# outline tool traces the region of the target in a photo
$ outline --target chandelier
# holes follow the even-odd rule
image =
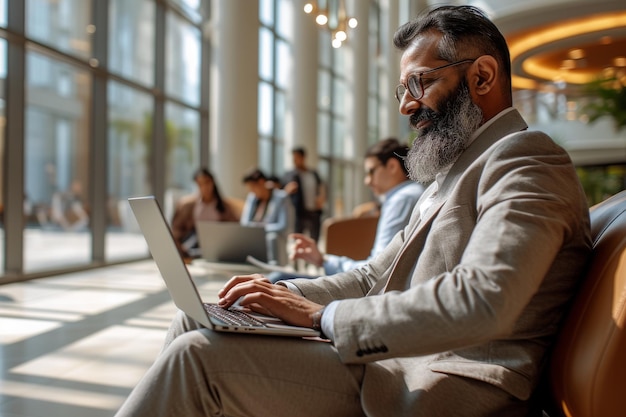
[[[331,32],[331,41],[334,48],[340,48],[348,37],[347,29],[357,27],[358,23],[357,19],[353,17],[349,17],[347,14],[344,0],[320,0],[318,1],[308,1],[304,7],[304,12],[313,16],[316,22],[319,26],[328,28]]]

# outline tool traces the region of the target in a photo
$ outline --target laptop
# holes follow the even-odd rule
[[[283,336],[310,337],[320,336],[318,332],[310,328],[291,326],[275,318],[257,314],[248,314],[239,310],[235,306],[227,310],[214,304],[203,303],[196,286],[180,254],[177,249],[170,229],[164,216],[159,204],[153,196],[129,198],[129,203],[148,245],[149,249],[170,294],[177,307],[209,329],[222,332],[234,332],[244,334],[259,334]]]
[[[246,263],[247,256],[251,256],[264,262],[268,260],[268,254],[266,238],[266,233],[264,227],[258,227],[244,226],[236,222],[198,221],[196,224],[196,232],[200,249],[200,253],[203,259],[210,262],[216,262],[235,263],[242,264]]]

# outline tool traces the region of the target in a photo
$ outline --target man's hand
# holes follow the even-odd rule
[[[287,323],[298,326],[311,328],[313,324],[313,314],[319,311],[323,306],[294,293],[284,286],[280,285],[274,285],[261,274],[233,276],[218,293],[219,298],[218,305],[224,308],[228,308],[238,300],[240,305],[258,313],[276,317]]]
[[[323,256],[319,250],[316,242],[308,236],[302,234],[294,233],[290,234],[290,238],[294,240],[292,251],[290,258],[292,259],[302,259],[309,263],[313,264],[319,267],[323,266],[324,261]]]
[[[289,181],[283,188],[283,189],[286,193],[290,195],[294,193],[298,190],[298,183],[295,181]]]

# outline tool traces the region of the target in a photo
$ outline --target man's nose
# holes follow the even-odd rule
[[[421,105],[420,101],[415,99],[406,91],[404,95],[401,98],[399,105],[399,112],[404,115],[410,115],[419,109]]]

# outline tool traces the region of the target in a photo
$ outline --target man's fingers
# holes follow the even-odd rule
[[[233,276],[222,288],[218,293],[218,297],[222,298],[233,288],[243,283],[255,281],[270,283],[268,279],[264,275],[260,274],[253,274],[249,275],[243,275]]]

